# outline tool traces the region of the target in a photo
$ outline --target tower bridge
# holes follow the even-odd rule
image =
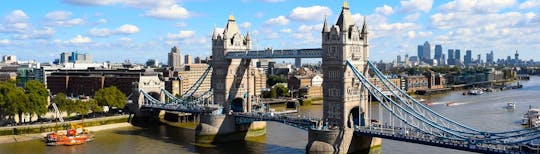
[[[365,18],[362,25],[357,25],[353,21],[346,1],[335,25],[329,25],[325,19],[321,33],[322,41],[320,48],[300,49],[281,49],[251,50],[251,38],[249,32],[245,35],[240,33],[234,17],[230,16],[223,32],[214,30],[212,37],[212,60],[207,71],[212,69],[212,73],[204,73],[200,80],[211,76],[211,91],[198,92],[199,81],[179,98],[162,89],[156,89],[160,84],[154,81],[141,84],[135,89],[139,95],[134,98],[136,114],[142,115],[146,112],[154,113],[161,110],[186,112],[200,115],[200,123],[196,130],[197,141],[205,140],[210,142],[242,140],[250,130],[265,129],[265,121],[274,121],[309,131],[306,151],[313,152],[346,153],[368,149],[381,144],[380,138],[483,153],[527,153],[526,149],[539,151],[540,146],[536,143],[540,142],[540,127],[504,132],[491,132],[475,129],[447,118],[433,111],[410,96],[393,83],[369,61],[369,34]],[[254,110],[250,95],[254,93],[254,89],[245,88],[241,85],[249,84],[251,59],[263,59],[266,58],[322,58],[323,82],[323,118],[280,115],[264,110]],[[378,101],[379,111],[371,111],[370,97]],[[368,80],[373,77],[377,80]]]

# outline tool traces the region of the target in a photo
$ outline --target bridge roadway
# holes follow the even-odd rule
[[[375,137],[394,140],[433,146],[447,148],[456,149],[466,151],[482,153],[520,153],[524,153],[519,147],[513,146],[498,145],[486,144],[479,144],[470,143],[467,141],[460,141],[454,140],[444,139],[425,133],[420,132],[413,129],[409,129],[400,127],[395,127],[383,125],[374,125],[373,126],[361,127],[355,127],[355,135],[358,135]]]
[[[307,130],[311,128],[316,128],[322,124],[322,120],[317,118],[308,117],[302,116],[303,117],[297,116],[289,116],[286,114],[274,114],[270,113],[254,112],[251,112],[247,113],[231,113],[236,119],[237,124],[246,124],[250,123],[254,121],[271,121],[278,122],[295,127],[300,129]],[[289,113],[287,112],[282,112],[285,113]]]
[[[263,59],[290,58],[322,58],[322,49],[320,48],[312,48],[310,49],[286,49],[274,50],[270,49],[266,50],[241,51],[228,51],[225,56],[225,58],[230,59]]]

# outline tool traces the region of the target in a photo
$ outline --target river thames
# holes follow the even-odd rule
[[[302,130],[278,123],[267,122],[267,135],[259,137],[250,138],[245,141],[223,143],[215,145],[199,145],[194,142],[195,129],[173,127],[162,125],[149,128],[129,127],[96,132],[96,138],[94,142],[76,146],[46,146],[41,140],[35,140],[16,143],[0,144],[0,154],[31,153],[97,153],[101,154],[110,153],[226,153],[305,153],[305,146],[307,142],[307,132]],[[530,81],[520,81],[525,88],[489,93],[476,96],[462,96],[463,91],[457,91],[423,97],[434,105],[429,108],[453,120],[478,129],[488,131],[501,131],[521,129],[520,121],[522,116],[530,106],[540,107],[539,99],[540,89],[540,77],[531,77]],[[406,153],[421,153],[430,154],[435,153],[442,154],[469,153],[462,151],[387,140],[383,140],[382,148],[374,149],[369,153],[401,154]],[[322,116],[322,105],[312,105],[299,108],[303,115]],[[503,108],[509,102],[516,102],[516,110],[507,110]],[[371,111],[377,111],[375,104]],[[445,105],[452,102],[452,106]]]

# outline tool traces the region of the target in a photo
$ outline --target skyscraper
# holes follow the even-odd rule
[[[435,50],[434,59],[438,61],[437,62],[439,66],[444,65],[442,55],[442,46],[440,44],[436,44],[438,45],[435,45]]]
[[[455,61],[454,57],[455,59],[455,54],[453,49],[448,49],[447,60],[447,64],[450,65],[455,65]]]
[[[455,53],[454,61],[454,65],[462,64],[461,63],[461,58],[460,49],[455,49],[454,55]]]
[[[428,41],[427,40],[424,44],[423,49],[423,59],[431,59],[431,52],[430,54],[431,50],[431,47]]]
[[[471,64],[472,60],[472,51],[470,50],[466,50],[466,53],[464,57],[464,63],[467,67],[468,66]]]
[[[169,67],[178,68],[181,66],[181,60],[180,49],[178,49],[175,45],[172,49],[171,47],[171,51],[168,55],[168,65]]]
[[[185,58],[184,63],[187,64],[192,64],[192,56],[189,54],[185,55]]]
[[[424,46],[422,45],[418,45],[417,53],[417,57],[420,59],[423,59],[424,53]]]
[[[494,64],[494,58],[493,51],[491,51],[491,52],[486,54],[486,63],[489,64]]]

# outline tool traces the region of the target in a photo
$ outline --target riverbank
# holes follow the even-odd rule
[[[57,130],[65,130],[69,128],[71,124],[75,124],[79,125],[83,122],[80,119],[75,121],[69,121],[63,124],[48,123],[44,124],[30,125],[3,127],[0,128],[0,144],[4,143],[8,143],[19,142],[43,138],[46,133]],[[128,115],[120,115],[122,116],[104,117],[105,118],[86,119],[84,122],[85,128],[91,131],[98,131],[129,126],[132,125],[126,121],[128,121]]]
[[[28,134],[16,135],[10,135],[0,136],[0,144],[11,143],[27,141],[32,140],[41,139],[49,132],[45,132],[43,133]],[[97,126],[86,127],[89,131],[94,132],[112,129],[126,127],[132,126],[130,123],[126,122],[122,123],[109,124],[105,125]]]

